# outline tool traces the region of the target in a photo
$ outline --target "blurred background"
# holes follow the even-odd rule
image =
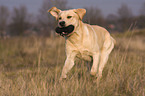
[[[145,92],[145,52],[145,0],[0,0],[0,96],[144,96]],[[56,35],[54,30],[57,25],[55,18],[48,13],[47,14],[47,10],[54,6],[61,9],[61,10],[75,8],[85,8],[87,12],[83,19],[84,22],[91,24],[96,24],[106,28],[111,34],[111,35],[117,42],[114,48],[109,57],[108,61],[103,70],[103,76],[100,82],[93,82],[97,79],[90,76],[90,72],[87,68],[87,64],[91,62],[86,62],[80,59],[76,60],[75,65],[72,69],[68,74],[68,78],[63,82],[59,82],[60,75],[66,58],[65,53],[65,39],[61,36]]]
[[[51,36],[55,37],[54,27],[55,28],[56,27],[56,23],[54,17],[52,17],[48,12],[47,14],[47,10],[54,6],[61,9],[62,10],[67,9],[82,8],[86,8],[87,12],[83,20],[84,22],[92,24],[96,24],[106,28],[109,32],[124,32],[127,30],[131,30],[135,28],[137,29],[141,29],[145,28],[145,1],[143,0],[102,0],[52,0],[0,0],[0,36],[1,38],[5,38],[13,36],[21,36],[38,35],[51,37]]]

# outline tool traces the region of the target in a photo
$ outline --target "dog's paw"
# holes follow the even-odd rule
[[[95,76],[97,76],[97,72],[93,71],[90,72],[91,76],[97,77]]]
[[[60,78],[59,81],[60,84],[62,82],[67,79],[65,78]]]
[[[66,79],[68,77],[65,75],[63,76],[61,76],[59,80],[60,81],[62,81]]]

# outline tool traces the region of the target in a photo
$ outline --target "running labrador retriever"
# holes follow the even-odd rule
[[[108,59],[108,57],[113,48],[114,48],[115,40],[112,38],[107,30],[99,26],[95,25],[90,25],[82,22],[82,19],[86,12],[86,10],[84,9],[74,9],[62,11],[61,10],[56,8],[57,7],[53,7],[47,12],[50,12],[52,16],[54,16],[58,22],[58,27],[56,28],[56,32],[62,36],[65,37],[66,43],[66,56],[67,56],[62,72],[60,79],[61,81],[64,77],[65,79],[67,76],[68,71],[74,66],[75,57],[78,57],[89,61],[93,60],[93,64],[91,68],[90,74],[94,76],[97,76],[97,78],[101,78],[103,69]]]

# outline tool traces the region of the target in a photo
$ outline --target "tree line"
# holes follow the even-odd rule
[[[21,6],[17,8],[13,8],[12,12],[5,6],[0,6],[0,36],[6,36],[4,35],[15,36],[22,36],[32,34],[34,34],[46,36],[55,36],[54,28],[58,25],[57,24],[53,17],[48,13],[47,14],[47,10],[54,6],[62,10],[72,8],[67,6],[67,0],[43,0],[43,3],[41,8],[40,8],[38,12],[39,12],[37,16],[32,15],[34,14],[29,14],[28,10],[27,10],[26,6]],[[116,14],[110,14],[106,17],[103,16],[102,12],[99,8],[95,7],[90,7],[84,8],[88,11],[87,12],[83,20],[85,22],[91,24],[99,25],[106,28],[110,32],[123,32],[129,29],[131,30],[134,28],[142,29],[145,28],[145,3],[141,6],[140,11],[138,16],[134,16],[131,9],[125,4],[122,4],[118,9]]]

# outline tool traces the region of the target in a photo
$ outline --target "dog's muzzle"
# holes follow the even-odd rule
[[[62,27],[65,27],[65,21],[61,21],[60,23],[59,21],[59,25]]]
[[[69,36],[74,30],[74,26],[72,25],[68,25],[70,26],[59,28],[61,27],[56,27],[55,32],[56,30],[56,33],[60,34],[62,36]]]

